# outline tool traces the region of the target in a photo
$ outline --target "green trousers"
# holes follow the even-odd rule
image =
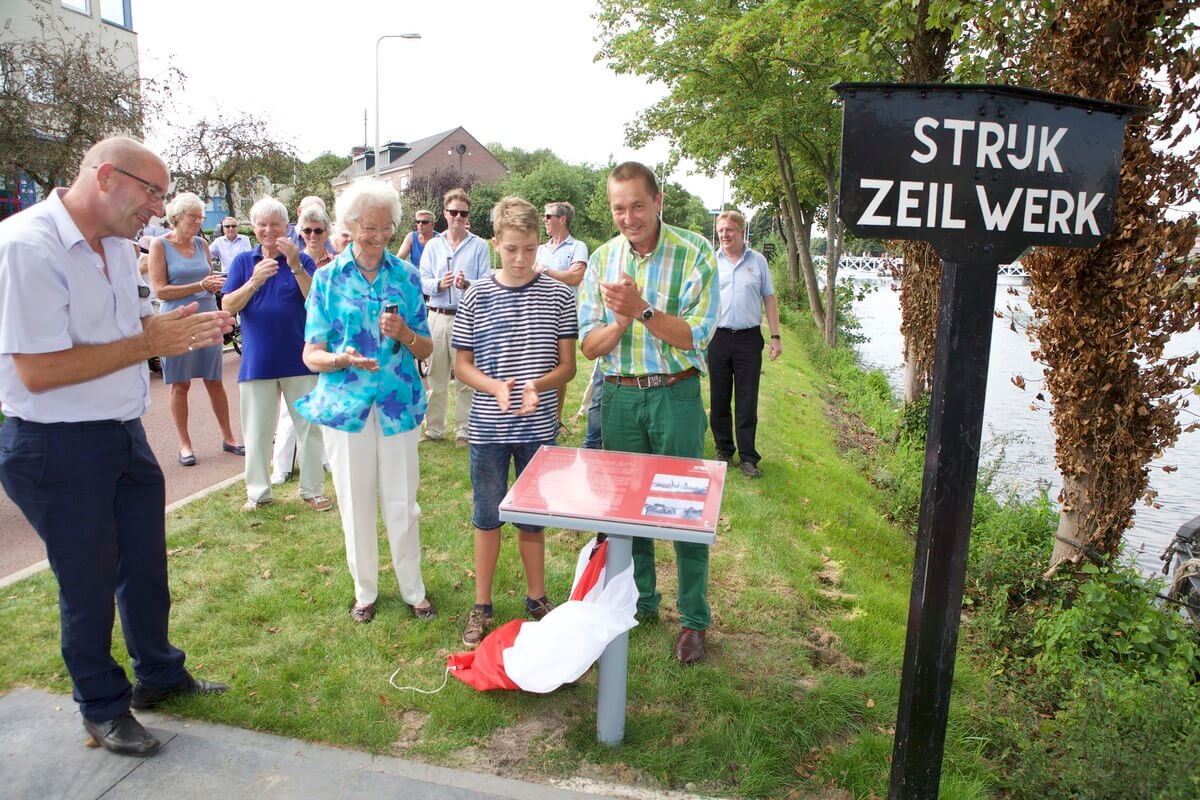
[[[667,387],[646,389],[609,383],[605,383],[601,403],[603,448],[607,450],[698,458],[702,458],[707,421],[701,398],[699,376],[694,376]],[[707,599],[709,545],[675,542],[678,584],[677,606],[683,627],[704,630],[711,624],[711,614]],[[638,614],[656,615],[662,597],[656,588],[653,538],[634,537],[632,545],[635,581],[639,591]]]

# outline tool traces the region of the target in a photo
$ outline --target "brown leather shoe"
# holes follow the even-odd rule
[[[705,655],[705,640],[706,634],[704,630],[697,630],[684,627],[677,638],[674,647],[674,655],[682,666],[689,666],[703,660]]]

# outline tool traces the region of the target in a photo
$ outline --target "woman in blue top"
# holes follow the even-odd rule
[[[161,312],[168,312],[197,301],[200,312],[217,310],[214,294],[222,289],[224,277],[212,273],[208,244],[199,234],[204,217],[204,204],[195,193],[180,193],[166,207],[166,218],[173,228],[169,234],[150,240],[148,273],[151,287],[161,303]],[[170,385],[170,408],[179,441],[179,464],[194,467],[196,459],[188,428],[188,392],[193,379],[202,378],[223,438],[222,450],[237,455],[244,455],[244,448],[235,438],[231,428],[227,395],[223,384],[222,345],[213,345],[180,355],[161,359],[164,383]]]
[[[303,357],[306,365],[320,375],[315,389],[296,404],[302,416],[321,426],[341,515],[348,565],[354,581],[355,599],[349,613],[356,622],[365,623],[374,618],[378,587],[377,499],[381,501],[393,565],[402,598],[419,619],[432,619],[436,612],[426,593],[420,569],[418,439],[427,404],[416,361],[430,356],[433,348],[417,269],[386,250],[402,214],[398,193],[389,183],[362,180],[345,191],[337,200],[337,217],[351,232],[351,244],[330,264],[315,274],[308,298]]]
[[[435,230],[433,213],[422,208],[415,213],[415,221],[416,229],[408,234],[403,240],[396,253],[399,258],[407,260],[415,266],[419,266],[424,248],[427,243],[438,235]]]

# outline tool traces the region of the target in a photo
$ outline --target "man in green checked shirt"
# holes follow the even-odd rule
[[[640,163],[626,162],[613,169],[607,184],[610,207],[619,234],[592,254],[581,291],[580,328],[583,354],[590,359],[603,358],[604,385],[601,410],[603,447],[609,450],[702,458],[707,423],[700,392],[700,375],[706,372],[705,350],[715,330],[720,301],[715,254],[707,240],[695,233],[661,223],[662,197],[654,172]],[[704,659],[705,632],[712,620],[707,598],[709,549],[706,545],[676,542],[679,611],[683,627],[674,645],[675,658],[685,666]],[[661,597],[656,588],[653,538],[633,538],[634,577],[639,591],[638,616],[656,618]]]

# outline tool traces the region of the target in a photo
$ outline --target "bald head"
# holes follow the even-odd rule
[[[167,171],[166,163],[152,150],[133,138],[122,136],[106,138],[92,146],[84,156],[81,162],[78,177],[82,178],[94,168],[103,163],[111,163],[127,169],[131,169],[150,164]]]

